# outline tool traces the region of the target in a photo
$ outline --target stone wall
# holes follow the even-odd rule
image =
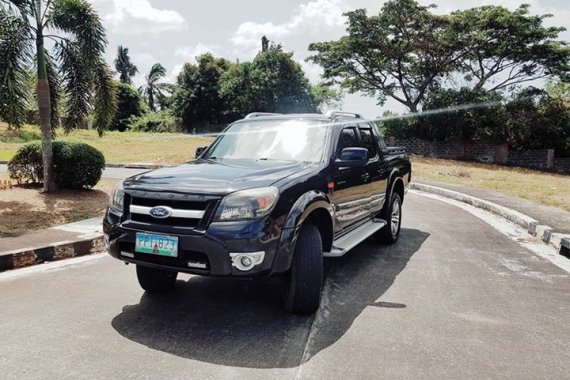
[[[570,158],[557,158],[555,159],[554,168],[555,170],[562,173],[570,173]]]
[[[554,169],[554,149],[537,149],[539,150],[519,151],[511,151],[509,152],[507,164],[515,166],[534,168],[543,169]]]
[[[544,149],[524,151],[514,151],[510,150],[507,144],[496,144],[484,141],[474,142],[442,141],[429,141],[416,138],[406,139],[398,139],[391,136],[387,142],[389,146],[397,146],[406,148],[407,153],[430,157],[450,159],[473,160],[482,162],[497,163],[515,166],[558,171],[564,173],[570,173],[570,158],[561,158],[555,159],[555,152],[551,149]]]
[[[448,141],[431,141],[414,138],[410,139],[398,139],[391,137],[387,143],[392,146],[398,146],[406,148],[408,153],[431,157],[453,159],[477,160],[483,162],[506,162],[505,149],[508,150],[505,145],[499,145],[488,142],[470,142]]]

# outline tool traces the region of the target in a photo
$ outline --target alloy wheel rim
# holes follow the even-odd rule
[[[392,207],[391,222],[391,228],[392,236],[397,236],[400,224],[401,215],[400,214],[401,210],[399,202],[395,200]]]

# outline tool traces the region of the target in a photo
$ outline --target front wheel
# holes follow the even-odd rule
[[[388,224],[375,234],[378,241],[385,244],[393,244],[397,242],[401,230],[402,210],[402,201],[400,196],[398,193],[394,193],[391,198],[390,203],[383,213],[382,217]]]
[[[295,249],[287,292],[285,298],[285,309],[291,313],[300,314],[313,314],[319,308],[324,277],[323,270],[323,260],[322,241],[318,228],[313,225],[306,225],[301,228]]]
[[[164,270],[137,265],[136,269],[138,281],[140,285],[145,291],[152,292],[165,292],[173,289],[175,285],[178,273]]]

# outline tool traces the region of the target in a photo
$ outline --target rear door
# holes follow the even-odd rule
[[[368,173],[366,167],[360,168],[335,168],[334,175],[334,190],[332,196],[332,200],[335,207],[335,234],[363,219],[370,215],[368,191],[366,187]],[[343,149],[349,147],[360,147],[358,132],[358,126],[347,126],[342,129],[337,142],[335,152],[335,157],[339,159]]]
[[[376,127],[370,124],[367,123],[358,125],[359,133],[362,146],[368,150],[369,161],[366,167],[367,176],[365,176],[365,184],[366,194],[369,200],[369,211],[372,216],[376,216],[382,209],[385,199],[387,183],[387,171],[382,152],[379,145]]]

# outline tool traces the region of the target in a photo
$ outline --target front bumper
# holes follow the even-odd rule
[[[269,217],[259,220],[235,222],[211,223],[206,230],[191,230],[183,234],[165,231],[164,226],[157,228],[151,225],[142,225],[128,221],[121,222],[117,216],[107,212],[103,222],[103,229],[108,241],[109,254],[114,257],[123,261],[173,271],[204,275],[221,276],[251,277],[269,275],[275,273],[273,264],[278,247],[281,231]],[[135,240],[137,232],[146,232],[179,237],[178,258],[173,258],[135,252]],[[235,253],[264,252],[264,259],[257,265],[247,271],[240,270],[232,264],[232,257]]]

